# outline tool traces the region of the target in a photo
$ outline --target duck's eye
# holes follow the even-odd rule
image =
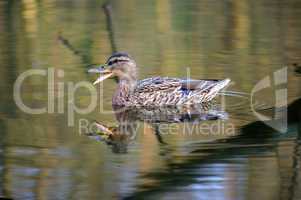
[[[112,65],[116,63],[128,62],[128,60],[116,59],[112,61],[110,61],[109,60],[108,65]]]
[[[114,59],[116,60],[109,61],[108,65],[112,65],[120,61],[118,59]]]

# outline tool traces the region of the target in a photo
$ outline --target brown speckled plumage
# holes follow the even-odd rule
[[[135,62],[127,53],[114,53],[108,60],[106,65],[109,67],[106,70],[117,77],[118,81],[118,87],[113,97],[112,104],[122,106],[174,106],[190,104],[198,104],[211,101],[218,93],[222,89],[231,81],[229,79],[221,80],[199,80],[185,79],[162,77],[154,77],[137,81],[137,71]],[[102,73],[100,69],[97,70]],[[93,72],[95,72],[94,68]]]

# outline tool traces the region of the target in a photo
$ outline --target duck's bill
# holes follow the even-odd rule
[[[93,82],[94,85],[101,82],[106,79],[112,76],[112,73],[108,73],[106,74],[101,74],[100,77],[98,77],[96,81]]]
[[[93,68],[88,70],[89,73],[99,73],[100,75],[97,79],[97,80],[93,82],[94,85],[101,82],[106,79],[112,76],[112,74],[111,70],[107,69],[104,69],[104,67],[99,67],[101,68]]]

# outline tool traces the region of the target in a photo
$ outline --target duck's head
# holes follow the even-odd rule
[[[93,84],[96,84],[110,77],[117,77],[118,80],[135,81],[137,76],[137,72],[136,65],[135,61],[131,58],[131,56],[126,53],[120,52],[116,52],[118,53],[115,53],[110,56],[105,64],[100,66],[96,68],[89,69],[88,72],[91,73],[97,73],[101,75],[98,78]]]

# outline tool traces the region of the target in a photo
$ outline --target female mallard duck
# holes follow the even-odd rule
[[[105,65],[98,68],[90,69],[89,72],[94,73],[99,73],[100,77],[93,83],[96,84],[110,77],[115,76],[118,80],[118,87],[113,97],[112,104],[118,106],[172,106],[192,104],[198,104],[211,101],[218,93],[222,89],[230,83],[230,79],[218,80],[201,80],[185,79],[162,77],[154,77],[137,81],[137,67],[135,61],[126,53],[122,53],[118,52],[109,57]]]

